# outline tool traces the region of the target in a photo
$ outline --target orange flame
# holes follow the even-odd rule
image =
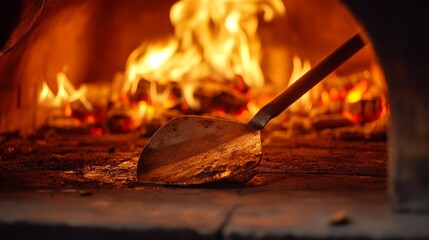
[[[368,89],[368,83],[366,80],[362,80],[352,88],[348,93],[345,99],[347,103],[355,103],[359,101],[360,100],[362,100],[365,93]]]
[[[45,81],[42,86],[42,90],[39,95],[39,99],[38,100],[41,105],[53,108],[64,108],[64,116],[71,116],[73,111],[71,103],[78,101],[82,104],[84,108],[88,110],[92,110],[92,104],[87,100],[86,96],[87,90],[86,86],[82,86],[78,89],[75,88],[68,78],[65,72],[68,67],[64,67],[64,70],[58,73],[56,77],[58,89],[56,94],[54,94]]]
[[[166,109],[199,110],[205,106],[205,99],[201,100],[201,94],[195,94],[205,82],[201,83],[201,79],[211,83],[215,82],[243,99],[243,103],[233,110],[236,118],[242,120],[256,113],[262,105],[272,99],[272,96],[260,94],[255,99],[251,94],[257,89],[264,85],[265,80],[260,66],[261,52],[261,43],[257,33],[258,17],[262,12],[264,21],[270,21],[276,16],[285,14],[285,8],[282,0],[180,0],[171,8],[170,19],[175,29],[174,36],[161,42],[143,44],[132,52],[127,60],[125,74],[119,74],[118,91],[114,92],[108,100],[115,103],[113,107],[102,113],[109,117],[116,118],[119,129],[125,131],[138,129],[143,122],[162,119]],[[318,85],[295,102],[290,108],[291,112],[310,115],[313,108],[332,104],[341,105],[336,114],[342,114],[357,123],[364,117],[346,110],[344,105],[357,103],[369,96],[380,97],[381,106],[369,117],[377,116],[380,108],[380,117],[386,116],[389,110],[386,98],[380,86],[375,86],[378,95],[371,95],[370,91],[374,90],[372,79],[368,75],[360,79],[347,77],[347,83],[337,88],[340,84],[332,86]],[[63,116],[76,118],[76,102],[89,112],[80,118],[82,123],[94,124],[90,130],[91,134],[100,135],[105,132],[100,123],[100,115],[90,112],[100,106],[87,99],[95,94],[87,95],[89,87],[84,85],[76,89],[66,75],[67,66],[56,75],[57,87],[56,95],[45,81],[39,96],[39,103],[47,107],[60,109]],[[308,60],[295,56],[292,60],[293,67],[289,81],[290,86],[312,67]],[[222,105],[213,107],[212,112],[218,116],[228,117],[227,107]],[[382,78],[381,74],[371,70],[376,74],[375,78]],[[349,84],[358,82],[349,90]]]
[[[308,71],[312,68],[310,62],[305,60],[303,62],[298,56],[294,56],[292,60],[293,60],[293,67],[289,82],[289,86],[293,84],[296,81]],[[307,92],[299,99],[294,103],[291,105],[289,109],[294,112],[307,112],[311,109],[312,103],[310,99],[310,92]]]
[[[241,1],[219,0],[181,0],[174,4],[170,12],[170,19],[175,29],[175,35],[167,41],[153,44],[143,44],[131,53],[127,61],[125,77],[126,81],[123,91],[133,94],[137,91],[138,85],[141,79],[148,81],[153,89],[158,85],[165,85],[170,82],[180,82],[182,95],[188,106],[194,109],[200,109],[200,104],[193,94],[197,88],[195,83],[202,79],[212,79],[216,81],[225,81],[229,79],[233,79],[238,75],[242,76],[247,86],[260,87],[264,85],[264,78],[259,63],[261,56],[260,41],[257,34],[258,14],[262,12],[264,21],[271,21],[275,16],[285,14],[285,8],[281,0],[245,0]],[[162,93],[156,93],[151,90],[150,99],[156,105],[164,103],[168,95],[167,89]]]

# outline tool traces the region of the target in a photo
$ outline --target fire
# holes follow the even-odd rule
[[[374,68],[346,76],[339,77],[335,72],[329,76],[325,81],[317,85],[290,106],[289,112],[303,116],[312,117],[324,114],[326,118],[330,115],[334,116],[342,115],[351,122],[357,124],[364,124],[388,116],[389,110],[388,104],[386,98],[386,92],[383,87],[383,77]],[[311,69],[311,64],[307,61],[300,58],[295,55],[292,60],[292,70],[289,82],[289,85],[293,84],[297,79]]]
[[[293,60],[293,67],[289,82],[289,86],[299,79],[299,78],[312,68],[310,62],[305,60],[303,62],[298,56],[294,56],[292,60]],[[307,92],[299,99],[293,104],[289,107],[292,112],[301,112],[308,113],[311,108],[312,104],[310,97],[310,92]]]
[[[67,102],[65,106],[64,112],[65,114],[65,116],[70,117],[71,117],[73,112],[71,111],[73,111],[71,106],[69,102]]]
[[[87,90],[85,85],[84,85],[78,89],[75,88],[68,78],[65,72],[68,68],[64,66],[64,70],[58,73],[56,77],[58,90],[57,89],[57,94],[54,94],[45,81],[42,86],[42,90],[39,96],[39,103],[46,106],[51,107],[60,107],[64,108],[64,114],[67,116],[71,116],[72,112],[71,104],[74,102],[80,102],[86,110],[91,111],[92,107],[91,103],[87,100],[86,96]]]
[[[87,98],[88,89],[86,85],[82,85],[80,88],[76,88],[70,81],[66,73],[67,69],[67,65],[56,75],[57,91],[54,95],[54,91],[48,86],[47,82],[44,82],[38,99],[39,105],[51,110],[61,110],[59,111],[53,111],[52,117],[60,120],[57,121],[63,123],[60,125],[65,127],[83,125],[95,125],[97,121],[96,116],[94,116],[94,108],[92,103]],[[103,129],[95,128],[90,128],[88,132],[98,135],[102,134]],[[68,118],[71,122],[64,122],[63,118]]]
[[[141,129],[145,133],[151,132],[168,120],[181,114],[206,114],[217,117],[232,118],[243,122],[249,120],[262,106],[273,98],[275,90],[266,88],[266,83],[260,65],[262,55],[261,42],[257,32],[259,16],[268,22],[275,17],[284,15],[286,11],[282,0],[180,0],[171,7],[170,19],[175,31],[173,36],[158,42],[150,43],[143,43],[129,55],[125,67],[125,72],[116,74],[111,89],[105,92],[101,87],[91,88],[89,84],[77,87],[72,84],[67,75],[67,66],[56,74],[57,91],[53,91],[44,81],[38,100],[40,105],[50,109],[59,110],[61,117],[76,120],[78,124],[87,126],[90,134],[101,135],[106,132],[119,133]],[[315,87],[290,106],[289,113],[297,114],[309,122],[311,118],[320,114],[334,115],[358,124],[374,121],[388,115],[389,111],[385,89],[378,83],[384,80],[376,68],[339,77],[335,72],[327,77],[325,81]],[[293,55],[289,86],[311,69],[311,63],[304,58]]]
[[[125,93],[135,94],[142,79],[150,83],[150,100],[155,106],[165,102],[170,95],[168,86],[162,93],[152,91],[159,86],[168,85],[174,82],[180,85],[181,95],[188,107],[198,110],[202,106],[194,95],[198,88],[199,82],[203,79],[209,79],[218,83],[233,81],[240,75],[247,86],[255,88],[264,86],[264,78],[259,62],[261,58],[261,44],[257,34],[258,14],[262,12],[264,21],[270,21],[276,16],[284,14],[285,8],[281,0],[245,0],[241,1],[221,0],[182,0],[173,5],[170,12],[170,20],[175,29],[174,36],[167,41],[151,44],[143,44],[131,53],[126,64],[126,82],[123,89]]]
[[[355,103],[363,99],[364,94],[365,94],[368,89],[368,83],[366,80],[362,80],[351,89],[347,94],[346,99],[345,97],[346,102],[351,103]]]

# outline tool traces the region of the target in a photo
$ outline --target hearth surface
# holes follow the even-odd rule
[[[4,237],[14,239],[77,239],[132,239],[144,237],[156,239],[278,239],[289,237],[298,239],[359,238],[389,239],[394,238],[428,238],[429,234],[427,227],[429,216],[393,213],[386,191],[386,142],[379,142],[320,140],[313,138],[298,137],[294,139],[285,138],[282,134],[272,132],[263,136],[263,154],[261,163],[253,172],[225,182],[186,188],[156,186],[138,183],[135,175],[138,156],[147,139],[136,134],[94,136],[47,131],[35,136],[23,138],[16,134],[3,135],[1,141],[2,157],[0,163],[0,228]],[[335,214],[339,215],[336,220],[330,220]]]
[[[0,164],[0,192],[27,190],[78,190],[82,189],[91,190],[118,188],[132,188],[146,185],[137,182],[136,175],[136,166],[140,152],[148,139],[137,134],[109,135],[98,136],[82,134],[60,133],[49,130],[36,135],[24,138],[16,134],[3,135],[0,141],[2,150]],[[367,142],[363,141],[343,141],[323,139],[308,137],[285,138],[281,133],[273,131],[263,135],[263,154],[261,162],[253,171],[236,177],[230,180],[199,187],[218,187],[222,188],[241,187],[251,187],[271,184],[294,175],[305,176],[350,176],[380,179],[380,183],[384,189],[386,170],[386,143],[382,141]]]

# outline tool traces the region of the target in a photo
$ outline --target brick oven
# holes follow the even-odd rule
[[[0,228],[7,238],[104,238],[109,239],[137,237],[195,239],[366,238],[428,238],[429,182],[427,107],[427,61],[425,3],[421,1],[344,1],[252,0],[234,1],[175,0],[156,1],[49,0],[1,3],[0,56]],[[157,129],[171,119],[183,115],[200,115],[246,122],[262,106],[356,33],[360,34],[368,44],[262,130],[262,155],[259,163],[249,171],[219,181],[189,186],[167,186],[137,181],[136,170],[140,152]]]

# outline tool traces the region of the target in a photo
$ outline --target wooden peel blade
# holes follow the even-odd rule
[[[196,116],[184,116],[173,119],[160,128],[147,143],[140,156],[137,169],[137,177],[139,181],[144,182],[167,185],[194,185],[212,182],[228,178],[241,173],[247,172],[256,166],[260,161],[262,154],[260,132],[271,119],[277,116],[309,90],[362,48],[365,44],[360,36],[357,34],[346,42],[260,110],[247,124],[233,121]]]
[[[138,180],[140,181],[161,184],[187,185],[194,184],[200,184],[230,177],[238,172],[251,169],[259,163],[262,152],[261,147],[260,131],[252,128],[246,124],[232,121],[196,116],[184,116],[173,119],[158,130],[149,141],[144,148],[140,156],[137,172]]]

